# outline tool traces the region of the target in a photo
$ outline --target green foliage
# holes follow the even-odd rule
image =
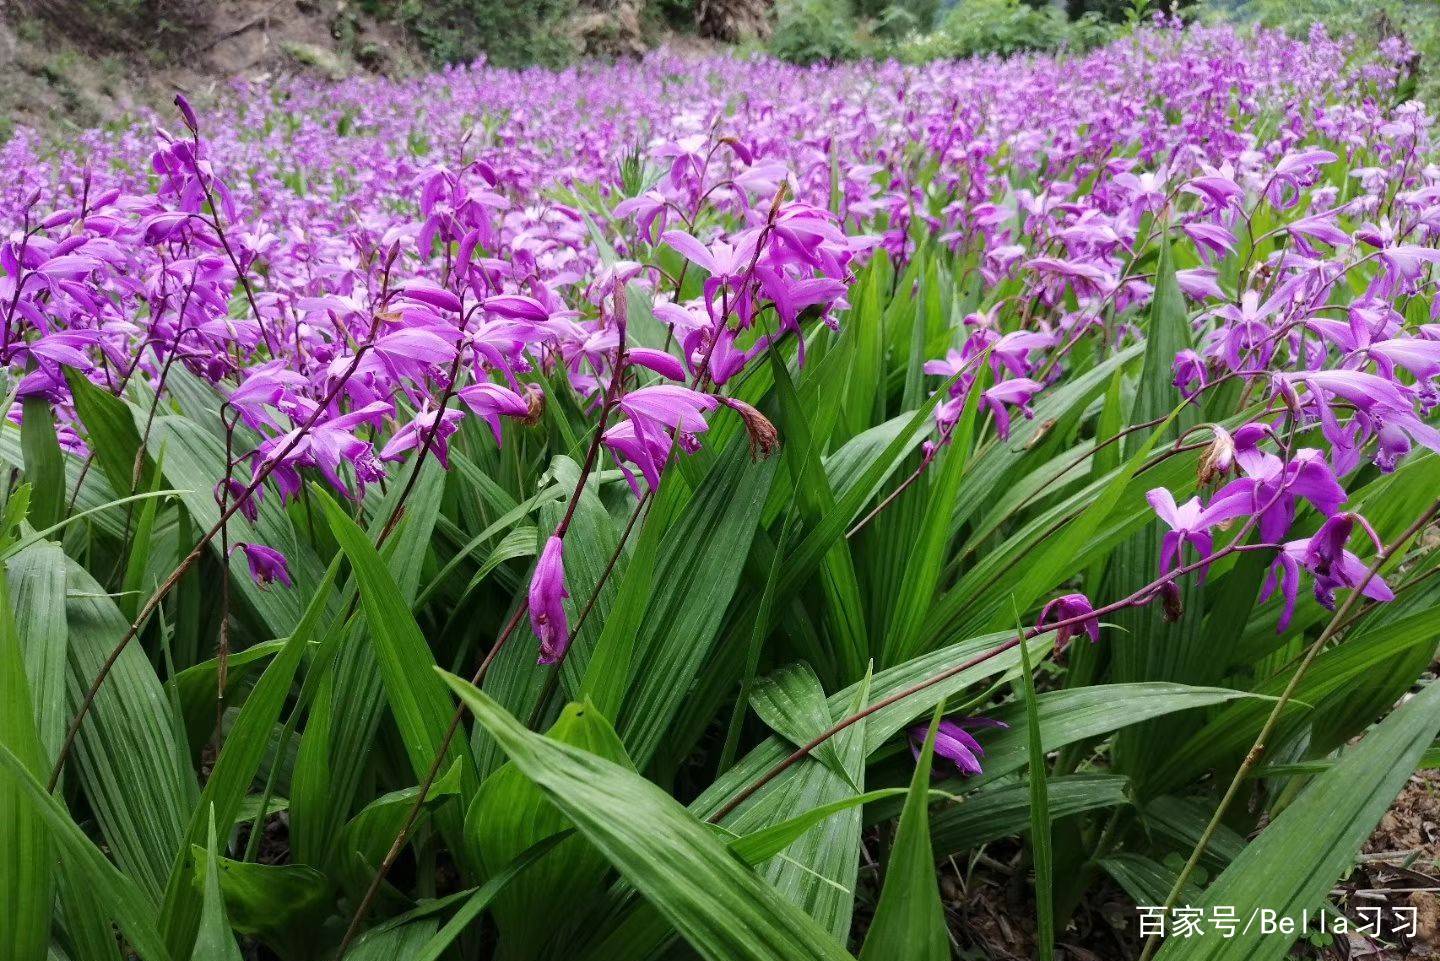
[[[566,21],[576,10],[576,0],[528,0],[524,3],[498,0],[380,0],[369,5],[406,26],[433,61],[441,64],[470,62],[483,54],[489,62],[502,66],[561,65],[576,54],[567,32]]]
[[[936,30],[909,40],[899,47],[900,57],[911,61],[993,55],[1007,55],[1023,52],[1065,49],[1081,53],[1113,37],[1113,30],[1097,12],[1084,12],[1074,21],[1053,4],[1034,5],[1018,0],[963,0],[952,7]]]
[[[784,439],[778,454],[757,462],[732,408],[718,409],[700,450],[675,461],[641,511],[608,464],[578,485],[587,426],[542,368],[522,374],[550,398],[540,425],[507,424],[503,450],[469,420],[450,438],[450,469],[407,461],[353,502],[307,487],[287,502],[268,495],[255,521],[232,517],[228,537],[283,548],[295,587],[256,586],[241,559],[208,549],[187,585],[112,656],[151,588],[220,516],[212,488],[225,463],[213,389],[180,370],[150,426],[141,382],[117,397],[81,378],[71,381],[80,430],[95,459],[82,486],[78,458],[62,455],[45,401],[29,401],[22,424],[0,427],[0,460],[12,471],[0,509],[0,899],[0,957],[120,961],[120,944],[145,961],[247,957],[330,958],[383,859],[395,866],[360,919],[349,959],[628,961],[643,958],[941,961],[951,953],[935,863],[997,845],[1036,877],[1037,956],[1067,944],[1068,910],[1103,871],[1138,901],[1160,902],[1178,877],[1168,865],[1202,836],[1217,799],[1292,677],[1292,654],[1326,614],[1307,596],[1291,631],[1275,636],[1275,603],[1255,602],[1269,553],[1222,559],[1171,625],[1154,608],[1105,614],[1103,638],[1052,656],[1052,635],[1017,641],[1011,624],[1034,625],[1046,600],[1079,589],[1108,602],[1152,581],[1161,532],[1142,495],[1153,486],[1193,494],[1201,452],[1180,437],[1198,411],[1178,408],[1171,361],[1197,331],[1177,275],[1196,261],[1159,230],[1128,251],[1155,291],[1148,309],[1104,315],[1137,335],[1067,352],[1064,370],[1002,440],[976,379],[938,456],[920,453],[949,385],[925,379],[922,362],[956,343],[969,309],[992,310],[1005,333],[1024,323],[997,309],[1021,290],[966,291],[982,254],[922,240],[902,266],[877,253],[851,290],[838,332],[806,318],[806,364],[789,337],[724,389]],[[1295,688],[1253,773],[1183,895],[1191,902],[1309,909],[1322,902],[1408,774],[1425,761],[1440,723],[1440,684],[1430,684],[1390,714],[1433,658],[1440,579],[1421,582],[1337,634]],[[969,55],[1084,44],[1100,22],[1002,0],[972,0],[921,40],[929,6],[797,0],[782,13],[776,48],[801,63],[901,50],[908,56]],[[536,665],[536,642],[519,610],[538,542],[574,499],[564,563],[574,641],[563,666]],[[1418,452],[1391,474],[1358,473],[1348,499],[1390,540],[1435,492],[1440,458]],[[960,779],[934,749],[935,723],[978,713],[1009,726],[983,730],[983,772]],[[405,9],[455,52],[495,41],[456,12],[499,9],[457,1]],[[52,791],[44,782],[92,678],[115,659]],[[631,294],[630,329],[637,342],[661,344],[648,295]],[[655,172],[636,153],[619,167],[626,194],[642,192]],[[496,30],[565,16],[557,4],[509,11]],[[1163,957],[1230,957],[1222,940],[1168,947]],[[947,204],[939,176],[924,180],[916,203]],[[454,676],[494,652],[480,689]],[[874,850],[883,870],[875,893],[859,865]],[[1274,938],[1243,949],[1277,959],[1290,945]],[[1392,557],[1419,575],[1440,555]],[[908,749],[925,717],[933,720],[915,765]],[[234,650],[212,657],[222,623]],[[1319,519],[1299,503],[1297,532]]]
[[[769,45],[770,53],[788,62],[804,65],[853,59],[862,53],[854,21],[842,0],[788,0],[781,6]]]

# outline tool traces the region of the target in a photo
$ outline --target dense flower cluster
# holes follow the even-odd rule
[[[1440,169],[1431,160],[1430,119],[1418,104],[1388,105],[1400,44],[1377,60],[1353,62],[1345,42],[1161,25],[1060,68],[1051,60],[798,69],[763,60],[647,58],[638,62],[515,75],[478,65],[410,83],[360,79],[329,87],[235,88],[212,113],[176,102],[181,126],[86,134],[58,155],[23,130],[0,150],[10,176],[0,185],[2,354],[23,399],[42,396],[56,409],[63,449],[84,458],[64,368],[116,393],[136,378],[163,397],[176,365],[220,388],[223,425],[255,440],[235,447],[230,475],[216,478],[216,501],[252,515],[262,497],[294,498],[306,472],[353,499],[395,475],[389,464],[432,455],[443,465],[463,418],[478,417],[499,444],[504,420],[534,421],[543,406],[542,378],[567,382],[638,498],[654,492],[675,450],[694,451],[722,405],[740,415],[761,448],[775,440],[725,388],[774,343],[810,336],[818,324],[843,325],[855,270],[879,250],[901,264],[926,242],[970,260],[980,292],[955,347],[923,369],[947,380],[949,395],[937,410],[940,446],[949,440],[973,386],[1000,439],[1065,372],[1070,352],[1086,338],[1114,347],[1139,337],[1133,321],[1157,295],[1155,263],[1135,256],[1160,241],[1174,246],[1175,280],[1194,315],[1194,346],[1174,358],[1177,393],[1189,399],[1236,379],[1268,403],[1242,427],[1216,427],[1211,476],[1240,475],[1201,501],[1150,493],[1166,534],[1161,574],[1213,552],[1213,531],[1246,518],[1277,551],[1276,582],[1292,606],[1302,568],[1323,601],[1365,573],[1345,542],[1361,518],[1345,511],[1341,478],[1367,460],[1388,471],[1417,444],[1440,451],[1440,436],[1425,420],[1440,395],[1440,311],[1428,270],[1440,257]],[[562,526],[546,542],[528,599],[545,660],[561,658],[567,642]],[[1041,616],[1063,634],[1099,631],[1086,598],[1072,594]],[[288,582],[283,555],[266,545],[241,544],[256,580]],[[1285,540],[1301,500],[1328,518],[1314,537]],[[660,336],[636,335],[631,298],[652,314]],[[1327,447],[1293,449],[1293,432],[1317,424]]]

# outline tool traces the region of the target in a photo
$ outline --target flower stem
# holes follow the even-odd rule
[[[1278,723],[1280,716],[1292,699],[1304,675],[1317,656],[1346,620],[1349,610],[1358,603],[1363,591],[1384,564],[1412,538],[1427,526],[1440,511],[1440,500],[1437,500],[1390,545],[1378,552],[1374,561],[1310,648],[1294,672],[1232,780],[1171,889],[1162,908],[1162,916],[1174,907],[1186,883],[1193,873],[1241,785],[1265,753],[1266,744]],[[1139,961],[1149,961],[1159,945],[1159,934],[1152,934],[1147,940]]]

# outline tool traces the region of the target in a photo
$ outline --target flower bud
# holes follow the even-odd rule
[[[539,664],[555,663],[563,657],[569,645],[569,627],[564,602],[569,596],[565,583],[565,573],[563,565],[563,537],[552,535],[547,541],[534,570],[528,592],[528,607],[532,628],[540,643]]]
[[[1168,622],[1173,623],[1179,620],[1185,613],[1180,587],[1172,580],[1165,583],[1160,590],[1164,619]]]
[[[179,110],[186,125],[192,134],[198,135],[198,121],[196,115],[188,101],[183,95],[177,93],[174,99],[174,103]]]

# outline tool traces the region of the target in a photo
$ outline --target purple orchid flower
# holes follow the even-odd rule
[[[1159,518],[1171,528],[1162,538],[1160,565],[1160,574],[1166,574],[1180,563],[1184,547],[1189,544],[1200,558],[1208,558],[1213,552],[1213,539],[1210,529],[1253,511],[1248,488],[1242,495],[1223,491],[1215,496],[1208,507],[1202,507],[1198,496],[1178,506],[1167,488],[1155,488],[1146,493],[1146,498]],[[1207,563],[1199,569],[1199,577],[1203,581],[1209,568]]]
[[[552,535],[547,541],[539,558],[528,589],[528,606],[532,627],[540,643],[539,664],[554,663],[563,657],[569,645],[569,627],[564,602],[569,596],[565,583],[565,574],[563,564],[563,538]]]
[[[530,411],[527,401],[514,391],[497,384],[481,382],[457,391],[457,397],[477,415],[487,423],[491,429],[497,445],[501,443],[502,432],[500,420],[501,415],[522,419],[528,417]]]
[[[1028,377],[1016,377],[1002,382],[982,392],[980,405],[991,412],[994,418],[997,434],[1003,440],[1008,440],[1011,428],[1010,407],[1016,407],[1026,419],[1033,419],[1034,413],[1029,405],[1030,399],[1043,388],[1040,383]]]
[[[1335,608],[1335,590],[1342,588],[1356,588],[1364,579],[1370,567],[1345,548],[1355,523],[1360,521],[1379,548],[1379,540],[1358,515],[1346,513],[1329,518],[1315,535],[1287,542],[1274,561],[1260,597],[1262,601],[1272,596],[1278,586],[1283,596],[1283,607],[1277,628],[1281,633],[1288,627],[1293,616],[1298,590],[1300,569],[1304,568],[1313,575],[1315,597],[1320,604],[1330,610]],[[1362,595],[1381,602],[1393,601],[1395,595],[1383,578],[1376,573],[1362,589]]]
[[[986,754],[978,741],[967,729],[999,728],[1008,729],[1009,725],[998,720],[977,716],[963,719],[959,721],[942,720],[938,726],[934,744],[935,755],[951,761],[962,777],[982,774],[981,759]],[[912,751],[917,758],[928,734],[928,726],[917,726],[909,729]]]
[[[396,432],[382,450],[379,456],[382,461],[400,461],[406,452],[424,446],[428,438],[429,448],[443,468],[448,469],[448,439],[458,428],[464,412],[454,408],[446,408],[442,413],[432,408],[424,408]]]
[[[1042,629],[1057,622],[1068,621],[1078,617],[1085,617],[1078,624],[1072,623],[1063,625],[1056,630],[1055,650],[1060,653],[1067,647],[1072,637],[1082,630],[1088,635],[1092,643],[1098,642],[1100,630],[1099,618],[1094,616],[1094,609],[1089,599],[1083,593],[1071,593],[1051,600],[1042,609],[1036,626]]]
[[[285,556],[279,551],[263,545],[239,541],[230,551],[232,555],[237,550],[242,550],[248,565],[250,575],[255,583],[263,588],[278,580],[287,588],[293,586]]]

